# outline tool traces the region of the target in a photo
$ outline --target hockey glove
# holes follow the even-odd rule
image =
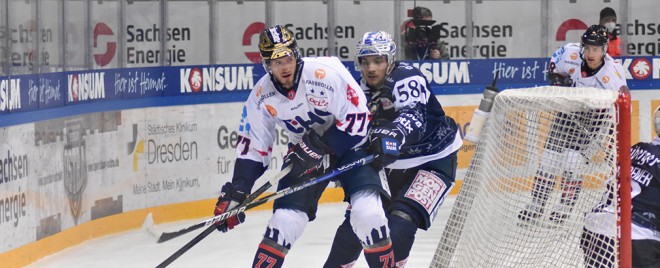
[[[284,166],[292,165],[292,168],[289,174],[295,177],[298,177],[313,171],[321,167],[322,165],[323,156],[330,153],[332,150],[322,141],[320,136],[313,130],[304,135],[299,143],[292,147],[284,160]]]
[[[214,210],[214,215],[219,215],[239,205],[246,199],[247,195],[233,188],[232,184],[229,182],[222,187],[220,196],[219,197]],[[242,212],[238,214],[218,223],[216,229],[224,233],[234,228],[237,225],[245,221],[245,213]]]
[[[573,82],[571,78],[569,77],[558,74],[557,73],[549,72],[548,74],[548,78],[552,86],[572,87],[573,86]]]
[[[370,146],[369,150],[375,157],[371,165],[377,171],[379,171],[386,166],[396,161],[400,153],[400,149],[403,143],[404,139],[403,133],[397,127],[394,123],[384,120],[379,120],[372,129],[372,132],[370,136]]]

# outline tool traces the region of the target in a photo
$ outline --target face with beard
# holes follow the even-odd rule
[[[387,57],[382,55],[371,55],[367,56],[359,57],[362,76],[367,83],[370,87],[377,88],[384,83],[384,81],[387,75],[388,65]]]
[[[275,59],[268,62],[268,68],[270,69],[271,73],[281,85],[284,88],[289,89],[293,86],[294,80],[294,75],[296,67],[296,58],[293,56],[286,56],[279,58]]]

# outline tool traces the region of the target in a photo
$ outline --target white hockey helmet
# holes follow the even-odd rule
[[[659,138],[660,136],[660,106],[658,106],[655,110],[654,116],[655,130],[656,133]]]
[[[390,34],[384,31],[375,31],[371,32],[366,32],[357,44],[357,50],[354,61],[356,71],[361,71],[360,64],[360,57],[372,55],[383,55],[387,57],[388,65],[387,74],[394,68],[394,64],[396,52],[396,44]]]

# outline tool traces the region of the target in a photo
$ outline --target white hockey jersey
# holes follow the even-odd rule
[[[353,136],[366,136],[371,115],[366,105],[366,98],[359,85],[346,68],[336,57],[319,57],[317,58],[303,58],[303,65],[296,93],[286,96],[279,92],[272,83],[270,75],[267,74],[259,80],[251,92],[244,106],[239,129],[240,138],[236,150],[238,158],[261,162],[265,166],[269,165],[272,148],[276,135],[276,126],[279,126],[286,131],[292,144],[298,143],[307,131],[313,128],[320,136],[334,124],[341,130]]]
[[[555,51],[551,58],[551,71],[566,77],[570,77],[573,82],[573,87],[593,87],[602,89],[619,90],[621,86],[627,86],[625,78],[625,71],[619,61],[606,54],[604,60],[604,65],[595,75],[589,76],[581,72],[581,66],[583,61],[580,55],[581,48],[579,43],[569,43]]]

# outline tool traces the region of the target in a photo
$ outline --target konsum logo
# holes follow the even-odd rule
[[[627,58],[622,60],[622,65],[626,71],[625,75],[626,79],[632,79],[643,80],[652,77],[652,79],[660,79],[660,58],[651,58],[639,57],[637,58]]]
[[[253,66],[228,66],[226,67],[185,68],[180,68],[180,93],[187,93],[210,92],[226,90],[232,91],[235,90],[250,90],[254,85]]]
[[[0,111],[9,111],[21,108],[21,99],[20,82],[20,78],[15,78],[13,79],[4,79],[0,80]]]
[[[90,100],[101,99],[105,98],[105,72],[97,72],[93,73],[88,73],[68,74],[68,102],[74,102]]]
[[[645,58],[638,58],[632,61],[629,69],[632,76],[636,79],[640,80],[648,78],[651,75],[652,71],[652,66],[650,61]]]
[[[442,61],[444,62],[435,62],[413,63],[413,66],[419,68],[422,74],[426,77],[428,81],[438,84],[451,84],[470,83],[470,70],[468,61],[450,62]]]

